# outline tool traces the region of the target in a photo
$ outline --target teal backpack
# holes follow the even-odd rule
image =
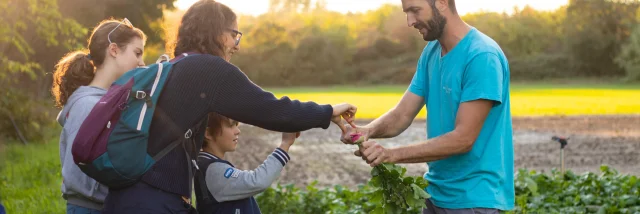
[[[150,125],[160,96],[174,64],[191,55],[186,53],[170,61],[166,55],[162,56],[155,64],[131,70],[115,81],[107,92],[92,109],[90,113],[81,126],[72,146],[72,153],[74,161],[85,174],[102,184],[112,188],[121,188],[134,184],[160,159],[180,144],[192,141],[193,129],[184,130],[184,138],[177,139],[152,157],[147,151]]]

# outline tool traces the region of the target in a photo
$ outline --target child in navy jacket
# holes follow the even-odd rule
[[[261,213],[254,196],[268,188],[279,176],[283,168],[290,159],[288,152],[289,148],[293,143],[300,133],[283,133],[281,145],[257,168],[249,171],[237,169],[230,163],[224,159],[225,153],[235,151],[240,132],[237,122],[215,113],[209,113],[208,124],[202,149],[198,157],[198,171],[195,176],[196,206],[199,214],[212,214],[216,213],[233,214],[244,214]]]

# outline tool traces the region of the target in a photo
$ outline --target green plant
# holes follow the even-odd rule
[[[405,177],[406,169],[403,167],[392,164],[385,163],[377,166],[372,169],[371,173],[373,177],[368,184],[377,189],[377,190],[370,195],[370,202],[376,205],[376,207],[372,213],[394,213],[421,212],[422,208],[426,208],[425,201],[431,196],[426,193],[427,181],[421,177]]]
[[[388,163],[384,163],[374,167],[371,172],[372,178],[368,183],[377,190],[370,195],[370,202],[377,205],[372,213],[403,213],[415,211],[420,211],[426,207],[425,202],[430,196],[425,189],[428,185],[427,181],[420,177],[405,177],[406,169],[403,167]],[[352,134],[350,139],[360,147],[364,139],[361,134]]]
[[[640,183],[636,176],[626,175],[621,175],[615,170],[607,166],[601,166],[601,173],[598,175],[589,171],[579,176],[568,170],[564,175],[554,169],[550,175],[539,173],[534,171],[528,172],[522,168],[517,172],[515,181],[516,199],[516,208],[512,213],[636,213],[640,212],[640,201],[637,196],[640,195]]]

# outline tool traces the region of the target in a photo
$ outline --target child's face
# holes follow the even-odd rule
[[[222,125],[222,129],[219,135],[215,137],[213,143],[217,145],[223,152],[230,152],[235,151],[237,146],[239,134],[240,134],[240,130],[236,121],[229,120],[228,124],[225,120]]]

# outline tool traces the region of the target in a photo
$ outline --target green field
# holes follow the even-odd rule
[[[631,114],[640,114],[640,84],[633,85],[629,84],[618,85],[608,84],[581,84],[577,83],[561,84],[543,84],[521,83],[512,85],[511,92],[511,110],[513,116],[575,115]],[[364,87],[340,87],[306,88],[268,88],[278,97],[286,95],[293,99],[331,104],[346,102],[356,105],[358,109],[357,119],[372,119],[378,117],[394,107],[406,90],[406,86],[366,86]],[[425,118],[426,112],[424,107],[417,118]]]
[[[4,148],[0,151],[0,183],[2,184],[0,190],[0,200],[7,209],[7,214],[22,213],[62,213],[66,210],[64,201],[61,196],[61,191],[60,189],[62,180],[59,156],[58,142],[57,136],[46,142],[32,143],[26,146],[16,142],[3,145]]]

